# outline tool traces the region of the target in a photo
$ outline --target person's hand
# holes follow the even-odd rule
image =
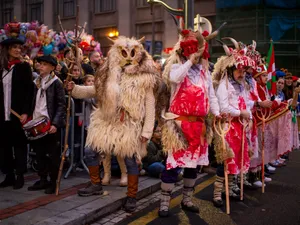
[[[294,92],[298,93],[299,95],[300,91],[300,87],[296,87],[294,90]]]
[[[294,109],[296,109],[298,105],[297,102],[292,102],[291,107]]]
[[[140,139],[142,143],[144,143],[148,141],[148,138],[146,138],[142,136],[141,137]]]
[[[198,64],[200,57],[200,53],[193,53],[192,55],[191,53],[189,60],[194,64]]]
[[[215,117],[216,120],[221,120],[223,122],[227,120],[228,118],[228,114],[226,113],[222,113],[216,116]]]
[[[271,108],[272,106],[272,101],[268,100],[264,100],[264,101],[258,103],[260,107],[267,108]]]
[[[139,167],[142,163],[139,159],[136,159],[136,162]]]
[[[253,121],[251,120],[250,119],[248,125],[246,129],[247,131],[251,131],[253,126]]]
[[[21,124],[25,124],[28,118],[28,115],[26,114],[22,114],[20,120]]]
[[[48,133],[51,134],[53,134],[57,132],[57,128],[53,125],[51,125],[51,126]]]
[[[247,120],[250,118],[250,113],[246,110],[241,110],[240,115],[241,117]]]
[[[69,81],[65,80],[64,83],[65,87],[67,90],[68,91],[72,91],[74,89],[75,85],[76,84],[72,81]]]

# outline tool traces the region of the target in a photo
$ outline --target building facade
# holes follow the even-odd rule
[[[57,16],[60,15],[64,29],[69,30],[74,29],[76,14],[76,5],[79,5],[79,20],[80,24],[87,22],[86,30],[96,38],[100,42],[103,53],[106,54],[111,44],[107,37],[121,35],[140,38],[145,36],[145,45],[148,50],[152,52],[152,39],[154,39],[154,54],[160,54],[164,48],[173,47],[177,40],[177,28],[173,18],[162,6],[158,5],[150,6],[146,0],[0,0],[1,13],[0,24],[3,28],[4,24],[11,21],[16,17],[17,21],[32,21],[37,20],[55,30],[60,32]],[[195,0],[195,15],[199,14],[208,18],[214,24],[216,13],[215,0]],[[183,8],[183,0],[164,0],[167,4],[174,8]],[[152,36],[153,30],[155,34]]]

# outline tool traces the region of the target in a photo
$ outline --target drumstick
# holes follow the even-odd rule
[[[10,112],[18,118],[21,119],[21,115],[20,115],[16,112],[14,110],[10,109]]]

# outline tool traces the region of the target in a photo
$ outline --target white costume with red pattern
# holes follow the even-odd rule
[[[247,110],[251,115],[251,106],[250,102],[248,98],[249,94],[242,85],[239,85],[236,81],[234,85],[239,86],[242,88],[236,88],[231,84],[233,83],[225,80],[227,79],[223,79],[220,83],[216,91],[216,94],[218,98],[220,107],[220,112],[228,114],[233,118],[231,122],[231,126],[229,131],[226,135],[225,138],[227,145],[232,151],[234,155],[231,157],[227,158],[228,172],[230,174],[239,174],[241,169],[242,162],[241,161],[242,149],[242,145],[244,145],[244,150],[243,173],[247,172],[250,166],[250,161],[248,151],[248,145],[246,137],[246,133],[247,132],[243,133],[243,126],[238,119],[240,116],[241,110]],[[242,137],[244,134],[244,143],[242,143]]]
[[[176,123],[181,130],[188,144],[187,148],[183,149],[169,149],[167,161],[166,165],[168,169],[179,167],[188,168],[194,168],[198,165],[208,165],[208,145],[205,136],[205,119],[210,109],[213,114],[218,115],[219,113],[219,108],[217,99],[215,95],[209,71],[204,69],[201,65],[193,65],[189,60],[182,65],[178,64],[174,64],[171,69],[170,75],[171,87],[171,98],[169,111],[175,115],[187,117],[191,116],[199,118],[197,120],[192,122],[183,120],[176,120]]]

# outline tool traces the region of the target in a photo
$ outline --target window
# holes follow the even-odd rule
[[[111,11],[115,11],[116,9],[116,0],[95,0],[95,13],[107,12]]]
[[[38,20],[41,24],[43,21],[43,0],[29,0],[28,3],[28,21],[33,21]]]
[[[70,17],[75,16],[75,0],[63,0],[63,17]]]
[[[139,7],[143,7],[150,6],[150,4],[146,2],[148,1],[146,0],[136,0],[136,6]]]
[[[9,0],[4,0],[2,3],[1,7],[2,15],[2,22],[3,26],[5,24],[13,21],[13,1]]]

